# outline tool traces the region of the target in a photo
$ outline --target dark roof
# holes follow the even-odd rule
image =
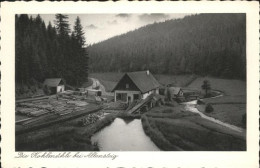
[[[169,87],[169,89],[170,93],[174,95],[178,95],[179,91],[180,93],[181,88],[179,87]]]
[[[152,72],[146,71],[140,71],[136,72],[130,72],[125,74],[122,78],[126,75],[128,75],[130,79],[131,79],[141,92],[141,93],[145,93],[159,87],[160,86],[159,82],[155,79],[151,73]],[[113,92],[116,88],[118,84],[117,84],[113,90]],[[121,81],[120,79],[119,82]]]
[[[62,80],[63,82],[62,78],[48,78],[47,80],[46,78],[43,85],[46,85],[52,87],[57,87],[60,83]]]

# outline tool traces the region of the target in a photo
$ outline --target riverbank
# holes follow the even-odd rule
[[[73,119],[63,123],[58,124],[35,131],[33,131],[20,135],[16,135],[16,151],[25,151],[23,150],[30,151],[97,151],[99,150],[96,144],[92,144],[90,139],[92,135],[113,122],[116,117],[116,114],[108,114],[102,119],[90,125],[86,126],[79,126],[78,121],[86,116],[82,116],[81,118]]]
[[[183,106],[174,107],[170,107],[162,106],[164,107],[157,108],[157,107],[146,113],[142,118],[143,127],[146,134],[150,136],[154,143],[163,150],[167,150],[174,151],[178,150],[193,151],[242,151],[246,150],[246,137],[232,130],[227,129],[224,127],[215,123],[213,123],[202,118],[197,114],[189,112],[184,110]]]

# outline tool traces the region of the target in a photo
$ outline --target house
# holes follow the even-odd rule
[[[51,94],[54,94],[65,91],[65,81],[61,78],[48,78],[47,80],[46,78],[43,84],[45,88],[47,86],[50,90]]]
[[[176,98],[183,97],[183,93],[184,93],[182,89],[179,87],[169,87],[168,90],[171,95],[172,98]]]
[[[137,72],[133,72],[125,73],[123,76],[116,85],[112,91],[113,93],[114,91],[114,97],[115,101],[122,100],[120,101],[127,102],[131,102],[135,100],[144,99],[151,94],[154,93],[158,94],[159,92],[159,88],[160,84],[159,83],[153,76],[149,71],[139,71]]]

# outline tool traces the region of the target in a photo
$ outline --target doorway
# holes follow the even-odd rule
[[[132,102],[131,97],[132,96],[128,96],[128,97],[127,101],[130,102]]]

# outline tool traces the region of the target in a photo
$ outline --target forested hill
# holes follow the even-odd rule
[[[16,83],[23,84],[32,84],[34,80],[42,83],[47,78],[64,78],[68,84],[76,86],[85,82],[88,77],[88,57],[85,51],[85,39],[82,25],[79,17],[77,17],[74,23],[73,30],[70,30],[70,26],[68,20],[69,19],[67,15],[57,14],[55,16],[55,26],[50,23],[46,26],[44,21],[39,15],[35,18],[32,17],[25,14],[15,15],[15,77]]]
[[[164,22],[152,24],[93,45],[89,47],[90,65],[90,70],[96,72],[119,71],[136,71],[150,69],[153,73],[174,74],[182,74],[193,73],[201,75],[210,75],[220,77],[245,79],[246,75],[246,18],[245,14],[198,14],[175,20],[169,20]]]

